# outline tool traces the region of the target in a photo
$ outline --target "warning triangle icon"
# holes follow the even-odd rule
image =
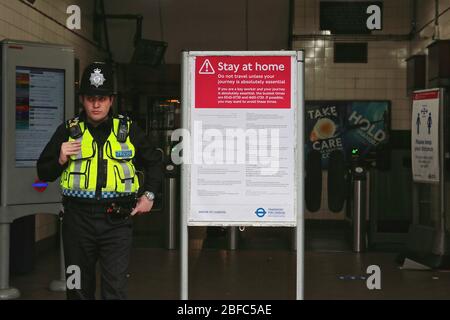
[[[210,59],[206,59],[201,67],[199,71],[199,74],[215,74],[215,71],[212,65],[209,60]]]

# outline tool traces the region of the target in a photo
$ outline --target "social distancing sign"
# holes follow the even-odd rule
[[[412,142],[412,164],[413,180],[416,182],[431,183],[438,183],[440,179],[439,150],[439,124],[441,97],[440,89],[432,89],[413,92],[413,97],[411,134]]]

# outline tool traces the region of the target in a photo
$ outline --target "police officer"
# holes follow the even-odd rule
[[[84,107],[79,117],[74,118],[60,125],[43,151],[37,163],[38,177],[44,181],[53,181],[60,177],[64,206],[63,237],[67,279],[78,266],[81,273],[81,286],[77,288],[76,281],[67,290],[67,299],[95,299],[96,279],[96,263],[99,262],[101,274],[101,299],[126,299],[126,283],[132,240],[132,215],[148,212],[152,209],[155,193],[159,190],[161,171],[159,158],[141,129],[127,117],[121,116],[113,117],[111,109],[115,96],[112,67],[104,63],[93,63],[84,70],[80,90],[80,100]],[[140,186],[138,169],[143,171],[144,183]]]

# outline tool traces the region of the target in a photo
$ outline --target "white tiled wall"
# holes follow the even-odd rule
[[[409,41],[368,41],[368,63],[362,64],[333,64],[334,45],[335,41],[322,39],[316,36],[316,39],[296,41],[293,44],[294,49],[305,49],[306,100],[317,99],[344,99],[348,100],[357,99],[375,99],[382,100],[386,99],[392,101],[392,124],[394,130],[406,130],[410,128],[408,109],[408,99],[406,93],[406,64],[405,60],[409,55]],[[404,35],[410,31],[410,0],[385,0],[383,14],[383,30],[377,34],[385,35],[389,34]],[[296,0],[294,35],[319,35],[319,0]],[[347,37],[344,42],[361,41],[358,37],[353,39]]]
[[[337,64],[333,62],[334,41],[351,42],[360,42],[361,38],[347,36],[344,40],[337,38],[333,40],[320,36],[319,23],[319,0],[296,0],[295,5],[294,35],[302,36],[301,40],[294,41],[293,49],[305,49],[305,75],[306,79],[305,90],[305,96],[307,100],[390,100],[392,105],[392,129],[397,130],[410,130],[410,120],[409,101],[406,90],[406,64],[405,59],[409,57],[410,42],[406,40],[400,41],[363,41],[368,43],[368,63],[362,64]],[[412,8],[412,0],[384,0],[383,13],[383,30],[372,33],[379,35],[405,35],[410,32]],[[343,213],[338,214],[330,213],[327,207],[326,182],[326,172],[323,176],[323,187],[322,208],[314,214],[307,213],[305,217],[323,219],[323,218],[336,219],[343,218]],[[306,35],[308,39],[303,40]]]
[[[0,0],[0,40],[9,39],[62,44],[69,45],[75,48],[76,57],[80,59],[80,68],[83,68],[93,60],[100,58],[102,53],[93,45],[76,35],[71,31],[67,29],[26,5],[19,0]],[[35,7],[47,15],[65,25],[67,19],[69,15],[66,12],[68,6],[74,4],[79,5],[82,9],[82,15],[81,30],[76,31],[92,41],[93,25],[92,19],[93,13],[93,0],[39,0],[35,2]],[[36,241],[49,237],[55,233],[57,226],[55,217],[47,215],[36,215]]]
[[[411,7],[412,0],[383,0],[383,30],[376,33],[380,34],[407,34],[410,30],[410,16],[412,12]],[[319,6],[320,0],[295,0],[294,24],[293,29],[294,34],[317,34],[319,30],[320,20],[320,13]],[[443,8],[448,3],[448,0],[440,0]],[[420,2],[434,2],[434,0],[417,0]]]
[[[26,5],[20,0],[0,0],[0,40],[6,38],[10,39],[52,43],[69,45],[75,48],[76,55],[80,60],[80,67],[82,68],[92,60],[101,57],[101,53],[98,48],[76,35],[70,30],[58,24]],[[93,7],[94,1],[90,0],[39,0],[35,2],[34,7],[59,22],[65,25],[66,21],[69,16],[66,12],[68,6],[73,5],[79,5],[82,13],[81,30],[76,30],[76,32],[91,40],[93,37]]]

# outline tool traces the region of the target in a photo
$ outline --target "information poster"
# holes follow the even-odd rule
[[[414,92],[413,97],[411,134],[412,142],[412,163],[413,179],[415,182],[438,183],[440,179],[439,156],[439,120],[440,92],[438,88],[432,90],[420,91]]]
[[[295,136],[295,93],[297,61],[293,55],[287,56],[196,56],[191,65],[192,100],[191,121],[191,144],[192,154],[190,194],[190,215],[187,223],[206,222],[217,225],[273,223],[295,225],[296,217],[294,211],[295,191],[294,152],[296,143]]]
[[[56,129],[64,121],[65,85],[65,74],[64,70],[34,68],[24,67],[16,67],[16,120],[15,124],[16,132],[15,140],[16,146],[15,165],[17,168],[30,167],[34,167],[40,154]]]
[[[362,159],[378,146],[389,142],[389,137],[390,101],[306,101],[305,106],[306,110],[305,115],[305,156],[313,149],[321,153],[323,168],[328,168],[328,159],[331,152],[335,150],[343,151],[345,159],[349,160],[352,149],[358,149]]]

